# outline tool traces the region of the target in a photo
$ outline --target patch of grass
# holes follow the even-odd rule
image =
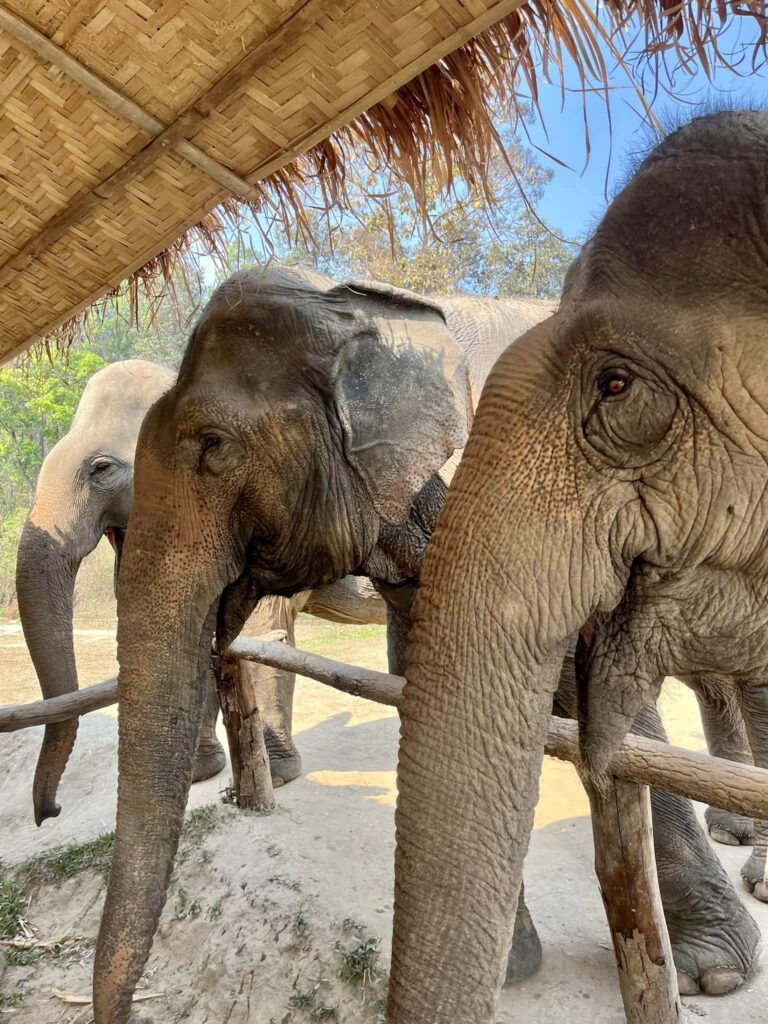
[[[114,842],[114,833],[110,832],[83,843],[74,843],[55,848],[30,858],[18,866],[15,872],[16,877],[24,888],[44,884],[59,884],[87,870],[94,870],[106,879],[109,870]],[[215,830],[221,819],[218,806],[212,804],[193,809],[183,822],[178,862],[183,864],[193,851],[198,849],[209,834]],[[0,931],[2,928],[2,895],[0,895]],[[2,872],[0,868],[0,886],[2,886]]]
[[[353,934],[361,936],[365,933],[365,926],[354,918],[345,918],[341,923],[341,930],[343,934]]]
[[[12,993],[0,991],[0,1024],[10,1024],[11,1019],[2,1011],[7,1010],[14,1010],[20,1008],[26,993],[22,991]]]
[[[198,849],[209,835],[214,832],[223,819],[220,808],[215,804],[210,804],[195,808],[185,818],[182,828],[179,852],[177,862],[184,863],[192,851]]]
[[[386,638],[386,626],[373,624],[365,625],[340,624],[324,622],[322,632],[305,638],[302,644],[303,649],[311,653],[322,654],[334,653],[334,649],[338,650],[338,644],[343,643],[347,644],[367,640],[382,640]]]
[[[26,900],[23,892],[19,885],[13,880],[4,864],[0,860],[0,939],[13,939],[21,927],[19,923],[23,917],[26,910]]]
[[[292,930],[296,935],[301,937],[305,936],[308,930],[309,924],[304,913],[303,907],[300,907],[293,916],[292,923]]]
[[[330,1006],[326,1004],[320,1004],[312,1008],[310,1015],[310,1020],[319,1022],[322,1021],[339,1021],[338,1008]]]
[[[7,965],[13,967],[26,967],[38,962],[43,958],[45,954],[43,950],[39,948],[19,948],[9,947],[4,950],[4,960]]]
[[[73,843],[47,851],[30,858],[17,867],[16,875],[25,887],[46,884],[59,884],[89,869],[94,870],[106,879],[109,869],[114,841],[114,833],[109,832],[102,835],[93,840],[81,844]]]
[[[339,1021],[338,1009],[325,1003],[316,1001],[321,988],[329,982],[322,970],[309,990],[303,991],[295,991],[288,1001],[289,1008],[304,1010],[308,1019],[315,1022],[332,1021]],[[298,981],[298,977],[294,983],[294,989]]]
[[[218,898],[208,909],[206,916],[211,921],[215,920],[221,916],[222,912],[222,899]]]
[[[375,1024],[386,1024],[387,999],[386,995],[377,995],[370,998],[367,1004],[367,1008],[374,1016]]]
[[[380,954],[379,940],[370,936],[360,940],[355,946],[348,948],[339,940],[336,944],[336,948],[341,956],[341,961],[338,971],[338,976],[347,983],[356,986],[368,986],[373,984],[380,976],[378,965]]]
[[[174,908],[174,915],[175,919],[180,921],[188,918],[193,919],[198,917],[202,912],[202,906],[198,898],[194,898],[190,899],[186,889],[180,885],[177,890]]]
[[[313,1001],[315,997],[317,989],[313,988],[312,990],[300,993],[298,992],[289,997],[288,1002],[288,1006],[291,1008],[302,1009],[309,1007]]]

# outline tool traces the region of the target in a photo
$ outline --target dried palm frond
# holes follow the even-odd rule
[[[500,109],[511,119],[538,105],[540,80],[559,80],[564,92],[563,69],[567,63],[575,69],[585,97],[588,91],[600,91],[609,99],[609,80],[617,67],[631,79],[628,61],[642,54],[657,82],[677,71],[701,67],[708,76],[716,66],[730,67],[730,55],[721,48],[722,37],[735,17],[748,20],[757,28],[749,71],[765,62],[768,25],[765,0],[609,0],[592,7],[587,0],[529,0],[518,9],[441,60],[307,152],[254,185],[260,197],[258,202],[230,199],[137,272],[110,296],[129,294],[133,316],[137,315],[139,291],[152,298],[168,292],[191,251],[200,250],[225,263],[227,238],[245,234],[244,219],[251,215],[247,230],[263,230],[265,223],[310,242],[312,233],[306,210],[310,204],[352,212],[348,171],[355,153],[364,151],[373,167],[385,168],[394,187],[410,187],[425,210],[428,185],[449,192],[459,180],[467,190],[492,203],[487,177],[490,161],[503,147],[497,127]],[[81,331],[87,311],[59,326],[51,337],[65,348]],[[584,122],[587,156],[589,140],[585,106]],[[672,99],[676,95],[672,84],[663,88]],[[638,87],[640,104],[649,109]],[[355,180],[356,193],[366,185]]]

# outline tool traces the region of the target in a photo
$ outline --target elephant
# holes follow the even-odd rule
[[[504,352],[486,382],[466,447],[426,555],[409,643],[398,771],[396,882],[388,1018],[397,1024],[490,1023],[495,1015],[531,828],[548,718],[567,646],[577,634],[580,751],[584,770],[599,787],[611,757],[641,708],[651,707],[666,674],[726,680],[743,716],[755,763],[768,768],[768,630],[765,532],[768,521],[768,385],[765,348],[768,323],[768,114],[734,110],[702,115],[671,133],[652,150],[612,202],[569,273],[559,310]]]
[[[22,628],[45,698],[77,690],[77,680],[72,629],[74,585],[81,561],[106,534],[115,549],[115,581],[133,497],[133,459],[140,426],[149,407],[177,380],[174,371],[148,361],[127,360],[102,367],[87,383],[68,433],[50,450],[41,467],[34,501],[21,535],[17,559],[17,593]],[[377,593],[363,581],[349,579],[316,592],[306,591],[289,599],[268,599],[254,614],[252,626],[262,632],[281,627],[293,643],[293,626],[300,610],[340,622],[384,622],[384,611]],[[260,693],[274,785],[288,782],[299,774],[302,762],[291,737],[290,717],[294,675],[260,666],[248,666],[251,677]],[[46,726],[33,785],[33,802],[36,825],[61,812],[56,800],[57,787],[76,738],[78,719]],[[215,733],[218,705],[215,687],[211,688],[201,728],[192,779],[197,783],[222,771],[227,759]]]
[[[427,298],[380,283],[353,281],[338,285],[317,274],[271,265],[235,275],[217,290],[193,330],[177,383],[147,414],[137,446],[134,506],[126,538],[118,603],[121,719],[119,758],[120,783],[115,848],[95,960],[94,1009],[96,1024],[124,1024],[163,907],[182,820],[210,657],[210,632],[223,651],[264,595],[288,595],[356,573],[372,578],[387,604],[389,670],[402,673],[412,607],[428,545],[488,371],[513,339],[537,335],[553,308],[520,300],[505,302],[467,297]],[[654,798],[658,868],[680,976],[691,990],[726,992],[749,976],[759,952],[759,933],[705,839],[689,802],[658,794]],[[506,934],[509,980],[529,974],[540,962],[540,942],[523,902],[510,899],[514,929]],[[489,622],[461,621],[461,606],[444,593],[458,620],[454,638],[445,641],[445,658],[458,656],[456,647],[505,620],[508,602],[536,576],[504,576],[505,591],[484,609]],[[502,752],[488,727],[488,745],[476,744],[474,764],[460,784],[483,795]],[[461,742],[457,729],[486,714],[510,715],[504,696],[494,705],[468,698],[460,720],[441,722],[448,746]],[[546,478],[549,439],[541,434],[538,461],[525,463],[520,485],[533,489]],[[566,498],[543,487],[529,514],[546,523]],[[573,715],[578,701],[565,673],[557,711]],[[476,819],[472,858],[477,866],[477,838],[490,836],[493,816],[487,806],[485,824]],[[654,709],[639,716],[637,729],[664,736]],[[501,523],[517,515],[500,492],[492,504]],[[419,752],[406,744],[401,760],[405,757],[419,763]],[[424,819],[419,839],[435,825]],[[482,553],[495,565],[492,546]],[[457,813],[445,806],[446,823]],[[417,943],[418,924],[408,934]]]
[[[33,504],[21,533],[17,556],[16,585],[19,613],[25,638],[45,699],[78,689],[73,636],[73,599],[76,576],[82,560],[106,534],[115,550],[115,580],[133,495],[133,458],[140,425],[151,404],[176,381],[173,371],[144,360],[128,360],[107,365],[92,376],[85,387],[69,431],[48,453],[40,470]],[[33,802],[36,825],[61,813],[56,798],[58,785],[77,736],[78,718],[46,726],[33,783]],[[193,775],[196,781],[216,775],[225,766],[225,754],[214,733],[218,703],[209,702],[200,736]]]

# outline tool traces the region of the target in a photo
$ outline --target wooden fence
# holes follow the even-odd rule
[[[758,819],[768,818],[768,770],[715,758],[635,735],[629,735],[610,763],[610,784],[599,792],[583,779],[591,803],[596,870],[612,936],[626,1018],[629,1024],[677,1024],[684,1020],[669,939],[659,896],[653,848],[649,786]],[[235,797],[240,806],[268,808],[274,804],[268,757],[264,747],[262,723],[248,671],[249,661],[304,675],[352,695],[399,708],[404,682],[402,677],[353,666],[294,649],[285,643],[285,634],[274,633],[263,637],[238,639],[223,656],[213,659],[230,749]],[[0,733],[64,720],[100,709],[118,701],[116,678],[77,692],[16,707],[0,708]],[[545,753],[580,767],[577,724],[573,721],[551,717]]]

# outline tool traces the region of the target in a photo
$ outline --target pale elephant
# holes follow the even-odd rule
[[[532,822],[548,717],[568,642],[584,629],[580,727],[583,764],[598,784],[614,751],[641,708],[652,705],[666,674],[726,678],[742,709],[755,763],[768,768],[768,547],[768,191],[768,114],[733,110],[701,117],[670,135],[649,155],[613,202],[569,275],[560,310],[503,353],[486,383],[469,439],[425,561],[409,647],[398,777],[396,891],[388,1019],[399,1024],[491,1024],[495,1011]]]
[[[69,430],[45,458],[38,478],[34,502],[22,533],[18,550],[16,586],[22,629],[45,698],[75,691],[78,685],[73,638],[73,596],[77,572],[82,561],[106,534],[115,549],[115,581],[133,497],[133,460],[140,427],[147,410],[176,380],[175,372],[142,359],[108,364],[88,381]],[[293,597],[268,599],[256,610],[250,628],[265,632],[277,628],[284,629],[292,643],[295,619],[301,610],[341,622],[384,622],[383,602],[367,581],[349,579],[317,592],[306,591]],[[274,784],[279,785],[298,776],[302,762],[292,740],[291,717],[294,675],[255,665],[249,669],[259,693]],[[33,801],[36,824],[61,812],[55,794],[76,737],[78,718],[46,726],[33,784]],[[227,759],[216,736],[217,694],[212,686],[203,717],[192,776],[194,782],[210,778],[222,770]]]
[[[126,540],[118,603],[121,701],[120,786],[114,858],[95,960],[94,1007],[96,1024],[125,1024],[165,898],[184,809],[210,656],[209,637],[215,627],[220,650],[236,635],[255,603],[266,594],[289,594],[357,572],[373,579],[387,603],[390,668],[402,672],[410,612],[425,552],[447,489],[441,474],[466,441],[477,396],[494,361],[510,341],[551,312],[541,303],[460,297],[428,299],[381,284],[353,282],[338,286],[318,275],[272,266],[237,275],[218,290],[195,327],[176,386],[153,407],[143,425],[136,458],[136,498]],[[750,974],[759,951],[759,934],[706,841],[688,801],[654,795],[659,875],[680,978],[689,990],[728,991]],[[462,623],[462,602],[444,593],[459,622],[445,649],[447,660],[492,630],[518,592],[537,583],[535,573],[508,576],[481,629],[476,619]],[[514,935],[506,934],[509,979],[531,972],[539,963],[540,945],[523,903],[518,903]],[[539,461],[525,463],[522,485],[539,490],[540,502],[526,511],[542,528],[566,496],[548,490],[547,430],[538,439]],[[441,722],[448,748],[462,742],[459,732],[488,715],[509,716],[509,703],[526,695],[474,702],[465,686],[466,704],[454,722]],[[491,727],[488,747],[475,747],[471,776],[461,783],[481,795],[495,770],[493,760],[515,754],[495,746]],[[473,839],[471,859],[482,875],[482,841],[493,834],[493,815],[488,807]],[[500,491],[492,505],[501,525],[519,514]],[[637,728],[664,736],[656,711],[642,715]],[[573,712],[576,694],[565,684],[557,710]],[[442,826],[449,828],[456,811],[445,807]],[[425,819],[420,835],[436,827],[434,819]],[[419,925],[411,923],[410,941],[418,942]],[[405,754],[418,763],[420,753],[411,747]],[[481,554],[495,564],[492,546]]]

